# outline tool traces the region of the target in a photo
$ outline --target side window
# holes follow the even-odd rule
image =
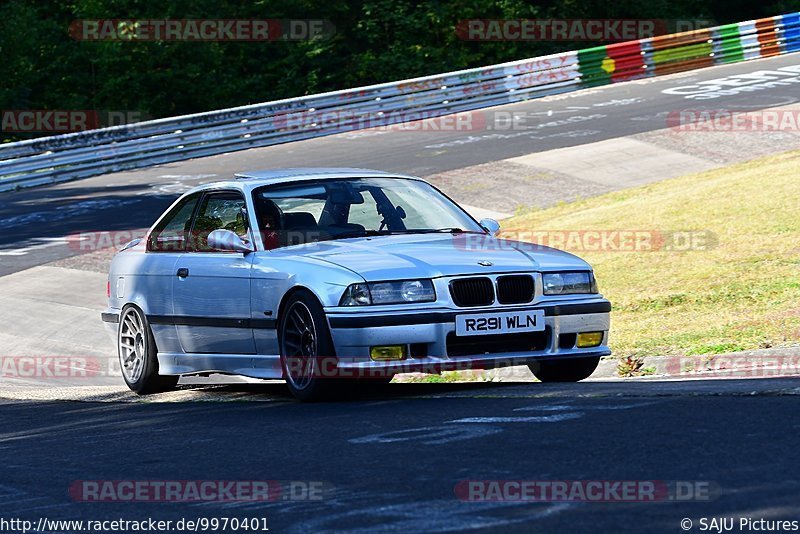
[[[195,193],[185,198],[169,212],[148,237],[147,250],[154,252],[181,252],[185,250],[193,213],[201,194]]]
[[[222,229],[233,231],[245,241],[249,240],[246,206],[244,198],[238,193],[234,192],[208,193],[202,201],[193,225],[190,250],[200,252],[211,252],[215,251],[208,244],[208,236],[212,231]]]

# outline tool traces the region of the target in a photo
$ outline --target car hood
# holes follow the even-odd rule
[[[581,270],[590,268],[586,262],[571,254],[544,246],[494,238],[485,235],[469,234],[444,235],[438,234],[412,234],[338,240],[321,242],[302,246],[304,256],[308,256],[338,265],[359,274],[368,281],[416,278],[431,278],[460,275],[498,273],[538,270]],[[478,262],[491,262],[490,266]]]

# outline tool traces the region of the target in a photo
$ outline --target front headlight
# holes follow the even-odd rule
[[[377,282],[364,284],[359,283],[349,286],[340,300],[340,306],[379,305],[425,302],[432,302],[436,300],[433,284],[431,280],[411,280],[409,281]]]
[[[589,271],[573,272],[547,273],[543,274],[543,294],[548,295],[581,294],[587,294],[598,293],[597,285],[593,273]]]
[[[371,304],[371,298],[369,289],[367,284],[363,283],[356,283],[358,284],[353,284],[347,288],[340,300],[339,306],[350,306],[367,305]]]

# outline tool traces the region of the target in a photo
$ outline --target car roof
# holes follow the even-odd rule
[[[285,168],[283,169],[274,169],[237,173],[235,176],[240,179],[290,180],[299,177],[306,179],[309,175],[329,177],[337,177],[358,175],[359,176],[397,176],[388,172],[376,170],[360,168]]]
[[[356,168],[285,168],[235,173],[236,180],[219,181],[207,183],[194,188],[189,193],[210,189],[231,188],[248,191],[262,186],[284,184],[309,180],[322,180],[348,178],[370,178],[385,177],[392,178],[422,180],[418,177],[376,170]]]

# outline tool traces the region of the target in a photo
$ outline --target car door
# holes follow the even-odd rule
[[[159,352],[181,352],[173,317],[172,287],[176,264],[181,256],[185,253],[194,213],[203,194],[195,193],[180,200],[164,214],[147,235],[146,251],[136,269],[136,279],[128,282],[128,286],[137,288],[137,292],[146,296],[146,310]],[[116,281],[116,286],[118,290],[120,282]]]
[[[250,325],[250,283],[253,254],[212,250],[206,241],[210,232],[227,228],[252,243],[244,197],[241,192],[233,190],[207,191],[201,199],[193,221],[187,251],[178,258],[173,275],[173,313],[179,340],[184,352],[214,354],[256,354],[256,348],[252,329]]]

